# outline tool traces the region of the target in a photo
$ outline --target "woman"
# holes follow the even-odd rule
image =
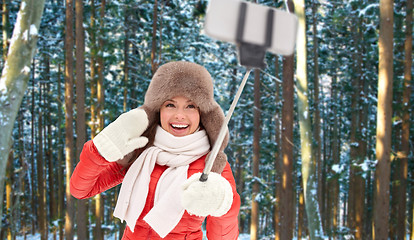
[[[189,213],[181,202],[183,187],[190,177],[203,171],[206,157],[215,142],[225,115],[214,99],[213,86],[211,76],[205,68],[194,63],[180,61],[168,63],[160,67],[152,79],[146,94],[144,105],[123,114],[105,128],[92,140],[85,144],[78,164],[72,176],[70,184],[72,195],[77,198],[89,198],[123,182],[113,215],[128,223],[122,239],[202,239],[203,235],[201,227],[205,219],[208,240],[224,239],[229,240],[238,238],[238,223],[237,219],[240,206],[240,198],[236,191],[235,183],[230,166],[223,151],[227,144],[226,138],[214,162],[212,172],[220,177],[226,184],[216,184],[218,189],[227,184],[230,186],[223,194],[221,190],[210,194],[203,194],[205,204],[196,207],[196,211]],[[212,185],[214,181],[206,180]]]

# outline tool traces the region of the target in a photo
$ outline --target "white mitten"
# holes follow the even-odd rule
[[[221,175],[211,171],[208,176],[208,180],[204,182],[199,181],[201,173],[197,173],[188,178],[183,185],[183,190],[181,198],[183,207],[191,214],[204,217],[210,215],[215,217],[219,217],[225,214],[230,210],[233,200],[233,192],[230,183],[223,177]]]
[[[136,108],[120,115],[117,119],[104,128],[93,140],[93,141],[99,152],[105,159],[112,162],[122,159],[126,155],[136,149],[143,147],[148,143],[148,138],[141,136],[148,126],[148,118],[146,112],[142,109]]]

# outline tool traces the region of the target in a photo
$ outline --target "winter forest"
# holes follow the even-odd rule
[[[230,140],[226,151],[242,202],[239,217],[240,239],[273,239],[278,240],[301,239],[414,239],[414,141],[412,71],[412,30],[413,0],[308,0],[256,0],[260,4],[296,13],[299,21],[295,53],[289,57],[266,53],[267,68],[260,70],[254,68],[229,124]],[[202,26],[209,0],[2,0],[0,64],[3,70],[0,82],[0,165],[1,239],[121,239],[125,225],[112,216],[120,186],[86,200],[77,200],[70,195],[68,183],[84,143],[124,112],[142,105],[147,87],[158,66],[170,61],[185,60],[198,63],[206,67],[214,79],[216,100],[226,114],[246,70],[238,61],[236,45],[210,38],[204,34]]]

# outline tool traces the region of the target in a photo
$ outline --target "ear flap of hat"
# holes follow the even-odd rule
[[[223,112],[219,105],[215,103],[216,106],[209,112],[201,112],[201,122],[205,129],[209,137],[211,148],[214,146],[218,137],[221,127],[224,122],[225,117]],[[220,174],[223,170],[225,166],[227,161],[227,157],[223,150],[227,147],[229,136],[228,129],[227,132],[219,151],[213,164],[212,171]]]

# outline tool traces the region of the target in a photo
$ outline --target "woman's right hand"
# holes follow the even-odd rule
[[[132,152],[136,149],[144,147],[148,143],[148,139],[142,135],[148,126],[148,117],[144,109],[136,108],[120,115],[117,119],[104,128],[93,140],[94,143],[100,154],[107,160],[111,162],[121,160],[128,154]]]

